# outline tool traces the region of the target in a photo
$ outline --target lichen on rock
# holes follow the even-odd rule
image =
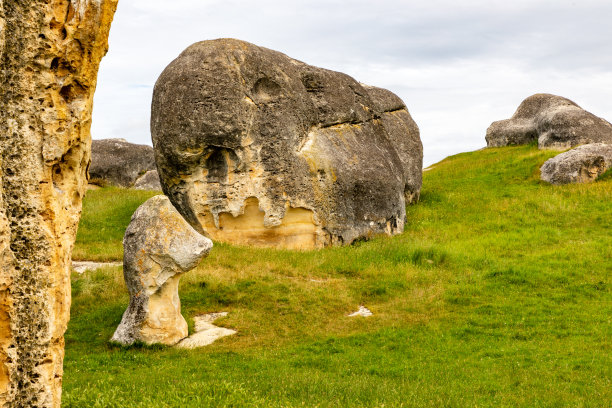
[[[107,38],[118,0],[32,0],[0,2],[0,160],[0,407],[60,407],[64,345],[63,337],[69,317],[70,299],[70,259],[81,209],[81,200],[87,185],[87,169],[89,162],[91,112],[99,62],[107,50]]]
[[[348,75],[308,65],[275,51],[237,40],[223,39],[196,43],[188,48],[165,69],[155,85],[152,108],[151,127],[157,165],[163,189],[178,210],[198,230],[217,240],[240,244],[304,249],[343,244],[378,234],[395,234],[403,231],[406,216],[405,204],[419,200],[422,172],[422,147],[418,128],[401,99],[389,91],[361,84]]]

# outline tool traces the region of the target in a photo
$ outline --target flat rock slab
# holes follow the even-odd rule
[[[179,342],[175,347],[190,349],[207,346],[211,344],[220,338],[232,335],[238,333],[234,330],[220,327],[214,325],[213,322],[217,319],[221,317],[227,316],[227,312],[222,312],[220,313],[213,313],[195,316],[194,319],[195,333]]]
[[[77,273],[81,274],[87,271],[91,271],[107,267],[115,267],[124,265],[122,262],[103,262],[81,261],[72,261],[72,269]]]
[[[360,306],[358,310],[358,311],[348,315],[348,317],[354,317],[358,316],[367,317],[374,315],[373,314],[369,309],[363,306]]]

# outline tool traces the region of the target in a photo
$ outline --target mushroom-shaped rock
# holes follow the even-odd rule
[[[178,283],[181,275],[197,266],[198,262],[210,252],[213,243],[193,229],[174,208],[167,197],[160,195],[151,198],[139,207],[133,215],[124,237],[124,277],[130,296],[130,303],[111,340],[125,344],[130,344],[136,341],[141,341],[149,344],[156,343],[171,345],[176,343],[187,336],[188,332],[187,324],[180,312],[180,300],[178,294]]]
[[[546,161],[541,168],[541,179],[552,184],[587,183],[593,181],[603,173],[612,167],[612,145],[600,143],[584,145],[560,154]]]
[[[488,147],[527,144],[536,140],[540,149],[548,148],[561,150],[588,143],[612,143],[612,125],[608,122],[583,109],[571,100],[559,96],[548,94],[535,94],[524,100],[510,119],[493,122],[487,130],[486,139]]]
[[[275,51],[237,40],[223,39],[196,43],[187,49],[165,69],[155,85],[152,108],[151,127],[157,165],[163,189],[178,210],[195,228],[216,240],[241,244],[299,249],[316,248],[334,244],[347,244],[358,238],[384,233],[393,234],[404,231],[406,203],[418,200],[422,177],[422,147],[418,128],[401,99],[389,91],[361,84],[344,74],[311,66]]]

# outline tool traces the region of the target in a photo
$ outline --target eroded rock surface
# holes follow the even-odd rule
[[[581,144],[598,143],[612,143],[612,126],[609,122],[586,111],[570,100],[559,96],[548,94],[535,94],[524,100],[510,119],[495,122],[487,129],[486,140],[489,147],[526,144],[537,140],[539,148],[546,148],[564,150]]]
[[[158,343],[173,345],[188,335],[187,323],[180,312],[180,301],[178,293],[179,276],[195,267],[201,259],[207,255],[212,247],[212,242],[193,229],[174,208],[166,196],[159,195],[148,200],[136,210],[126,231],[123,242],[124,248],[124,277],[130,296],[130,303],[111,340],[125,344],[141,341],[149,344]]]
[[[612,167],[612,145],[600,143],[583,145],[560,154],[546,161],[541,168],[541,179],[552,184],[588,183],[593,181],[606,171]]]
[[[71,253],[81,210],[81,200],[87,185],[86,173],[90,158],[90,130],[92,105],[99,63],[107,49],[107,39],[117,0],[40,0],[18,1],[0,1],[0,150],[0,407],[60,407],[65,332],[69,317]]]
[[[311,66],[280,53],[238,40],[223,39],[197,43],[191,46],[166,68],[155,85],[152,109],[151,127],[158,169],[163,189],[176,207],[194,227],[216,240],[242,244],[291,248],[315,248],[333,244],[347,244],[358,238],[382,233],[393,234],[403,231],[405,220],[405,204],[418,200],[422,175],[422,147],[417,126],[400,98],[386,90],[361,84],[344,74]]]
[[[134,144],[130,143],[123,139],[103,139],[92,141],[92,157],[89,172],[92,182],[98,182],[107,183],[123,187],[132,187],[136,181],[147,172],[155,169],[155,162],[153,149],[151,146]]]

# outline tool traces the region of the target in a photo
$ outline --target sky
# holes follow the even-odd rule
[[[419,127],[424,149],[424,165],[428,166],[452,154],[484,148],[486,129],[494,121],[510,117],[524,98],[539,92],[557,94],[571,99],[590,112],[612,121],[612,1],[606,0],[502,0],[403,0],[292,0],[237,1],[233,0],[120,0],[109,38],[110,50],[101,65],[94,103],[92,134],[93,139],[122,138],[134,143],[151,145],[149,126],[151,97],[155,81],[166,66],[193,42],[218,38],[236,38],[279,51],[308,64],[346,73],[360,82],[389,89],[402,98]]]

